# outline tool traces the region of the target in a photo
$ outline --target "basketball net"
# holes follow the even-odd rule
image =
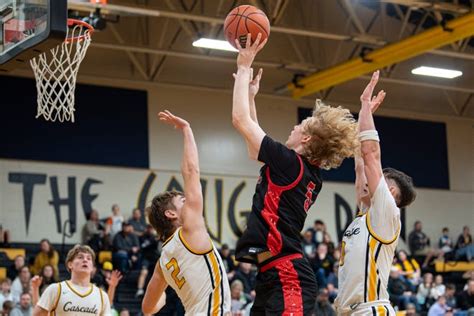
[[[88,48],[91,42],[91,36],[93,32],[93,28],[88,24],[82,21],[78,20],[69,19],[66,40],[60,45],[30,60],[30,63],[36,79],[37,95],[37,113],[36,118],[43,116],[46,121],[69,121],[74,122],[75,86],[79,67],[86,54]]]

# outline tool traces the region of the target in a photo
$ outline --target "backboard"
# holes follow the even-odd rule
[[[0,71],[9,71],[19,66],[17,65],[26,62],[30,59],[58,45],[63,42],[66,36],[67,26],[67,0],[0,0]]]

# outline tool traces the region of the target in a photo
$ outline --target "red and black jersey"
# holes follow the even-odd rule
[[[294,151],[289,149],[282,144],[273,140],[269,136],[265,136],[261,145],[258,160],[266,164],[260,169],[260,175],[253,198],[252,210],[248,218],[247,227],[242,236],[237,242],[236,251],[236,260],[257,263],[257,254],[270,251],[274,257],[278,257],[294,253],[303,253],[301,246],[301,232],[304,227],[307,212],[316,199],[322,185],[320,170],[316,165],[312,164]]]

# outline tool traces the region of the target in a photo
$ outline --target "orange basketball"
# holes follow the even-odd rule
[[[259,33],[262,33],[261,42],[270,35],[270,24],[268,19],[264,12],[254,6],[248,5],[242,5],[233,9],[227,16],[224,23],[224,32],[227,40],[231,45],[235,47],[235,39],[239,40],[241,46],[245,48],[247,34],[251,34],[252,43],[255,41]]]

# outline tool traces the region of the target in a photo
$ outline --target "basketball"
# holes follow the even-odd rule
[[[245,47],[247,35],[250,33],[252,42],[255,41],[259,33],[262,33],[261,42],[270,36],[270,23],[265,13],[259,9],[251,5],[242,5],[233,9],[227,16],[224,23],[224,31],[227,41],[236,48],[235,39],[239,40],[241,46]]]

